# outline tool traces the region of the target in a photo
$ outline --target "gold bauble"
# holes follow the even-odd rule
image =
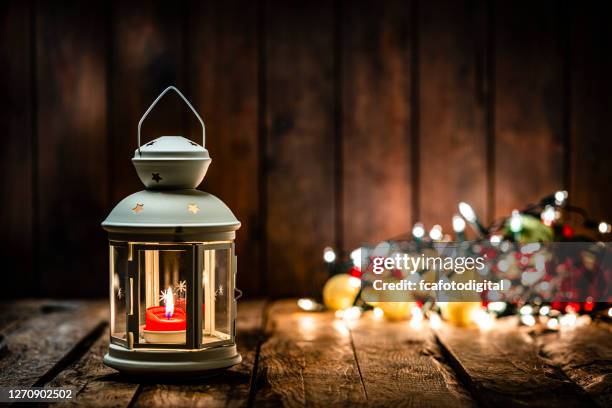
[[[440,309],[442,317],[451,324],[458,326],[469,326],[474,324],[473,317],[474,313],[481,308],[481,302],[459,302],[455,301],[455,302],[440,303]]]
[[[380,308],[384,313],[384,317],[389,320],[395,321],[408,319],[411,315],[411,310],[415,303],[413,302],[378,302],[376,306]]]
[[[342,310],[352,306],[360,289],[360,281],[359,279],[348,274],[337,274],[328,279],[323,288],[323,300],[326,307],[332,310]]]

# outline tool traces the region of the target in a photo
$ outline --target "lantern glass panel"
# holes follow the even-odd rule
[[[111,245],[109,254],[110,258],[110,295],[111,317],[111,339],[113,343],[124,344],[127,340],[126,301],[127,292],[126,288],[127,278],[127,261],[128,251],[126,247],[116,246]]]
[[[226,247],[214,246],[214,250],[209,246],[204,249],[203,254],[202,297],[204,304],[204,311],[202,325],[203,331],[202,342],[202,346],[205,347],[214,343],[222,342],[231,340],[233,332],[233,325],[231,321],[231,307],[233,288],[231,258],[232,255],[231,246],[227,245]]]
[[[193,265],[193,248],[190,244],[183,246],[172,246],[172,249],[166,249],[162,246],[156,246],[151,249],[138,250],[138,269],[139,291],[138,295],[139,303],[138,345],[144,347],[169,344],[180,346],[185,346],[187,342],[188,327],[193,318],[189,314],[188,299],[192,287]]]

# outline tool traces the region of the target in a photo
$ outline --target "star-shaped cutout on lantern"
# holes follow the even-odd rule
[[[137,214],[143,211],[144,204],[140,203],[137,203],[135,207],[133,208],[132,209],[133,212]]]
[[[161,179],[162,181],[162,178],[159,173],[152,173],[152,179],[158,183],[159,183]]]
[[[198,213],[200,210],[200,208],[196,205],[198,204],[191,203],[189,204],[188,205],[188,211],[194,214]]]

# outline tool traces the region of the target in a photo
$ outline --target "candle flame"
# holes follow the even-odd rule
[[[173,294],[171,288],[166,289],[165,304],[165,314],[166,318],[170,319],[173,315],[174,311],[174,301]]]

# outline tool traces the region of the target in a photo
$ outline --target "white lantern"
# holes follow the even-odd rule
[[[228,207],[217,197],[195,189],[203,180],[211,160],[205,146],[205,128],[202,119],[178,89],[170,87],[163,91],[144,114],[138,125],[138,147],[132,160],[138,174],[146,189],[128,196],[116,205],[102,225],[109,235],[111,325],[109,353],[104,358],[105,364],[122,372],[139,375],[182,374],[195,374],[231,366],[242,361],[235,344],[236,288],[235,232],[241,225]],[[202,126],[202,146],[181,136],[163,136],[141,146],[140,129],[143,121],[160,99],[171,90],[176,91],[198,118]]]

